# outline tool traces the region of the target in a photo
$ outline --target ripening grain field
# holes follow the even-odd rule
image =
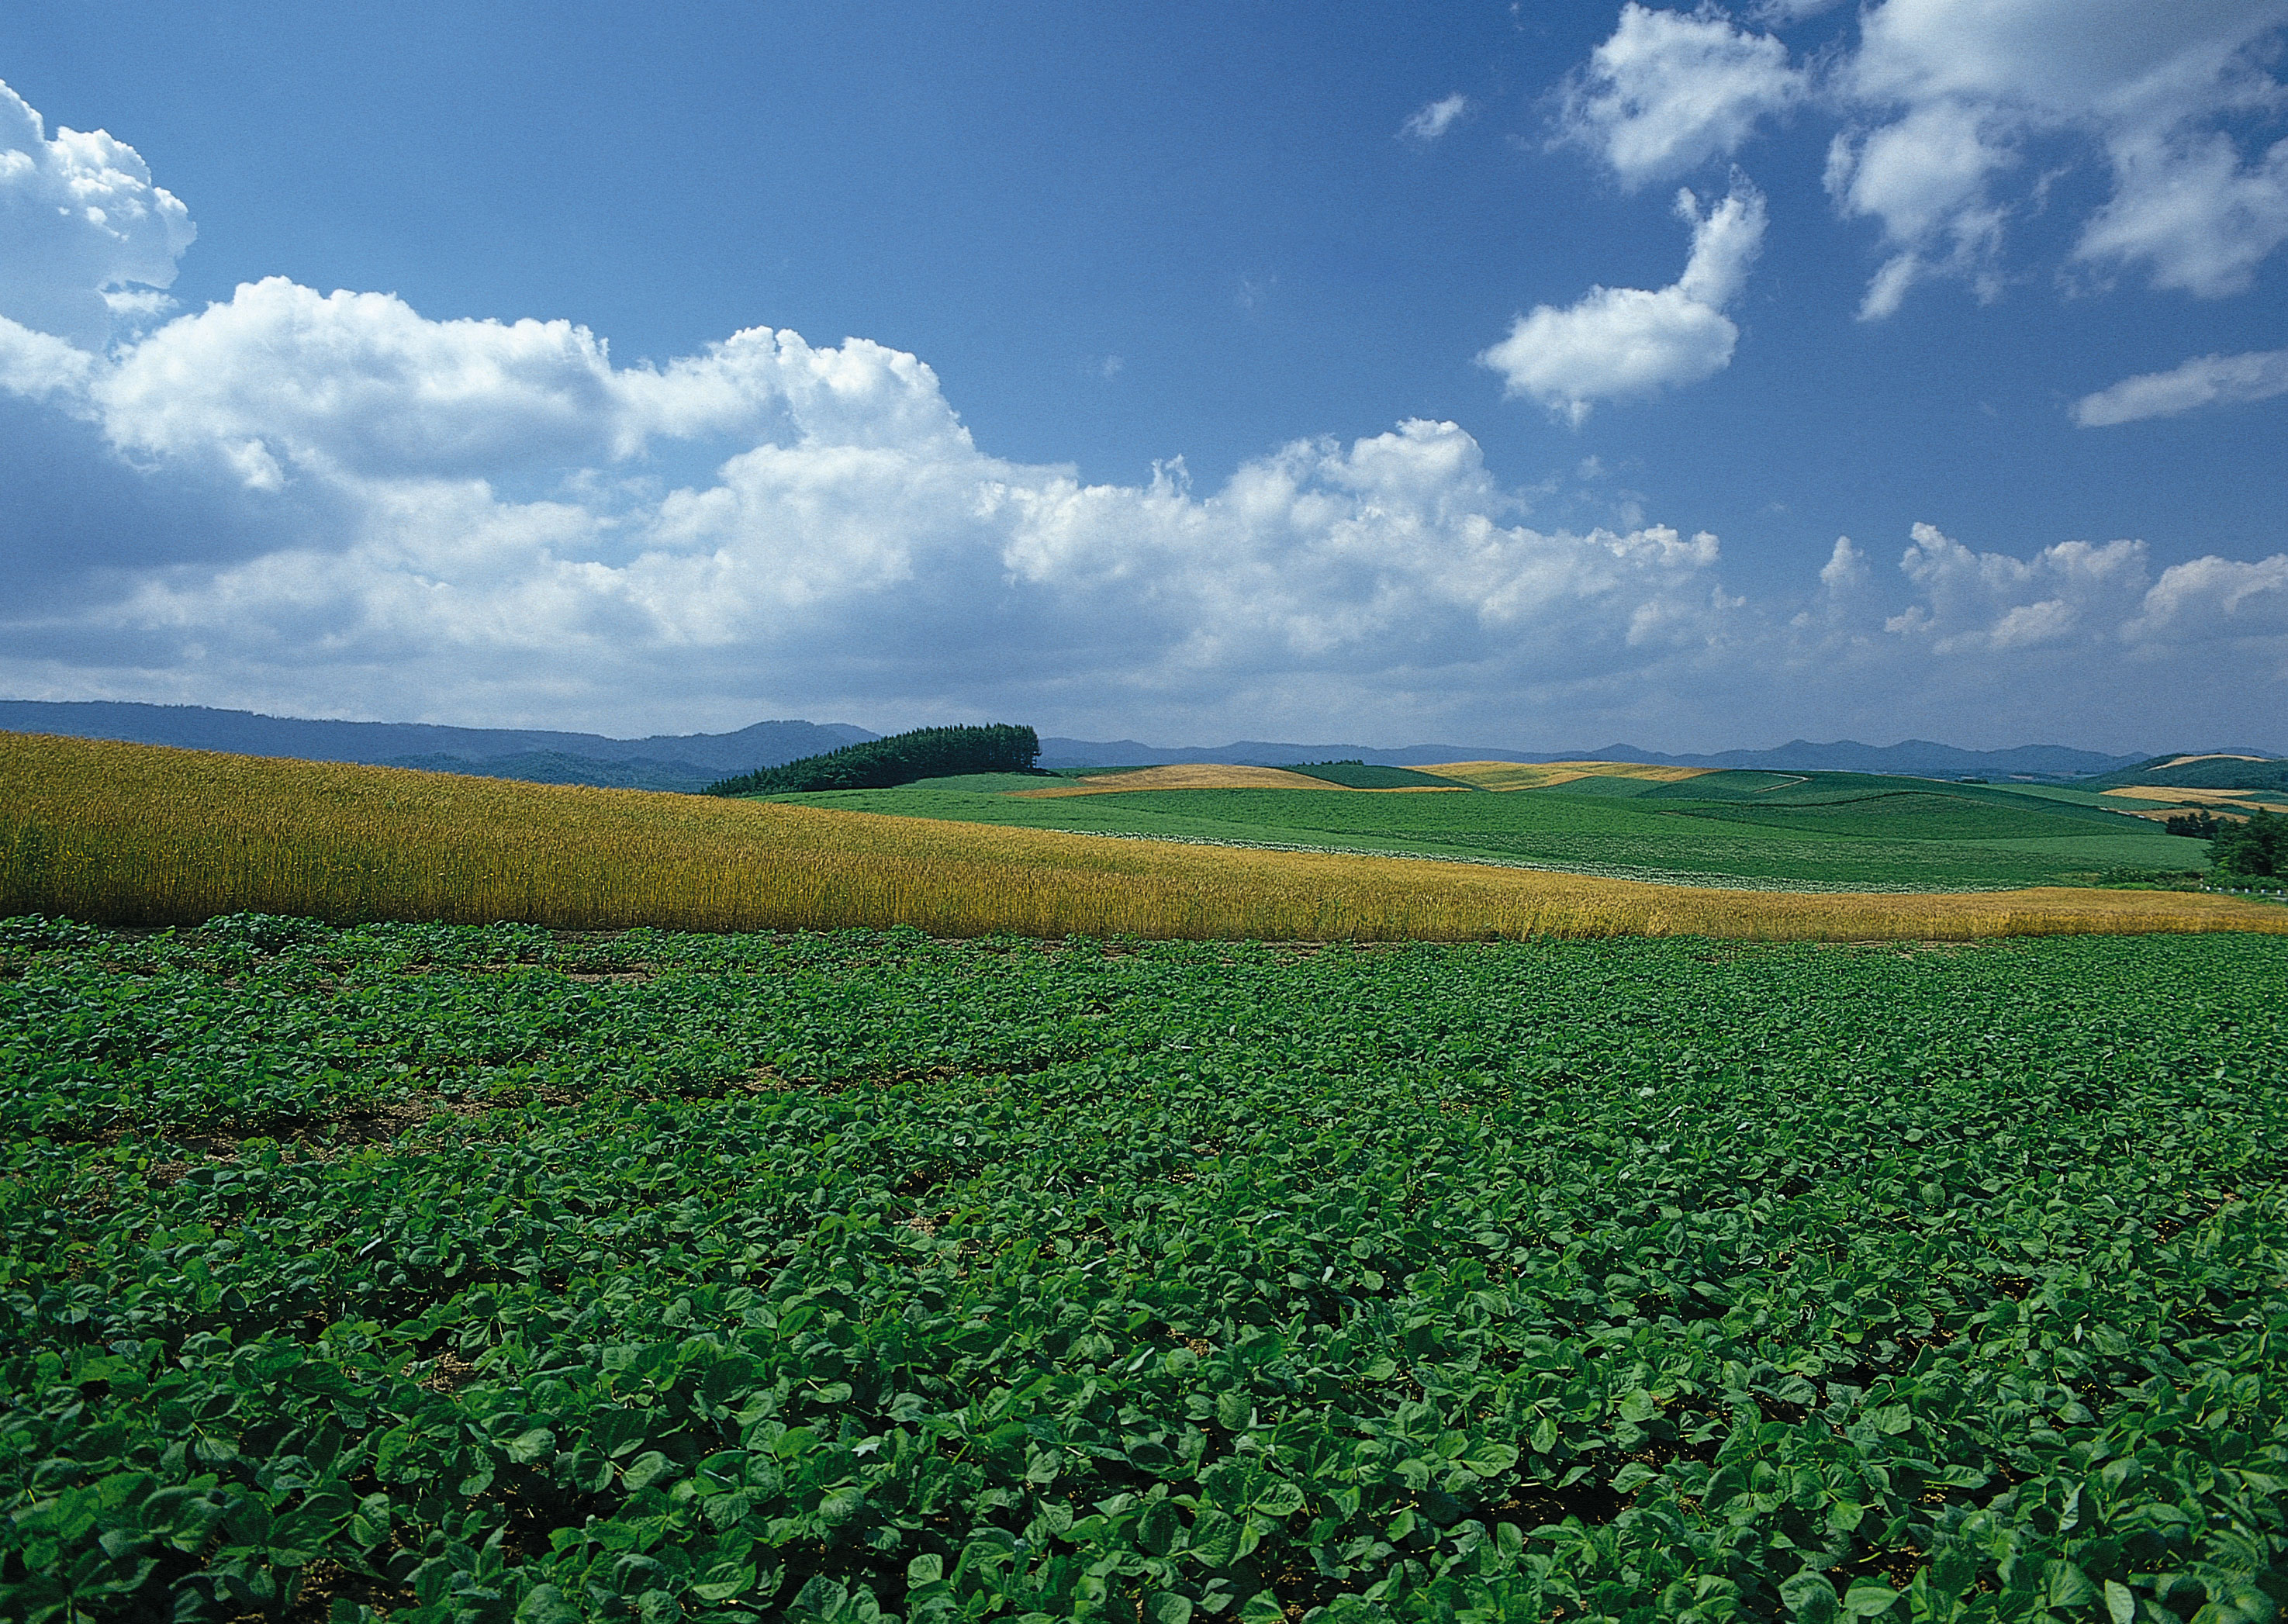
[[[1839,947],[1639,940],[1394,946],[930,939],[917,933],[559,936],[530,926],[326,925],[237,915],[188,932],[126,935],[33,920],[0,924],[0,1617],[404,1624],[933,1620],[2260,1620],[2288,1599],[2288,940],[2225,934]]]
[[[1739,891],[1515,868],[1323,852],[1242,850],[692,796],[538,785],[381,768],[266,759],[97,741],[0,733],[0,914],[33,913],[124,924],[184,924],[241,911],[361,921],[521,922],[571,930],[637,926],[728,930],[910,926],[937,936],[1026,935],[1256,939],[1456,939],[1700,935],[1771,939],[1953,939],[2085,931],[2288,931],[2288,910],[2215,895],[2054,887],[1967,893]],[[1458,790],[1383,797],[1409,806],[1509,798]],[[1108,795],[1018,804],[1061,808],[1123,799]],[[1312,803],[1367,803],[1371,795],[1302,794]]]

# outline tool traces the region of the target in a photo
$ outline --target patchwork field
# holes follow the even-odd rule
[[[1709,775],[1709,769],[1591,761],[1526,764],[1490,761],[1442,764],[1434,770],[1440,775],[1454,778],[1484,789],[1498,791],[1550,788],[1592,780],[1614,780],[1650,783],[1675,782]]]
[[[2099,883],[2110,873],[2196,873],[2206,863],[2205,843],[2171,836],[2097,796],[1855,774],[1715,772],[1588,762],[1533,765],[1477,763],[1431,769],[1498,794],[1323,793],[1328,786],[1219,786],[1138,773],[1088,779],[1085,797],[1006,777],[930,780],[894,788],[778,797],[792,804],[982,823],[1205,842],[1419,854],[1673,883],[1814,891],[1950,891]],[[1150,769],[1178,775],[1202,769]]]
[[[2214,811],[2227,808],[2241,812],[2288,810],[2288,793],[2271,790],[2222,789],[2160,786],[2125,786],[2100,792],[2107,800],[2130,803],[2124,809],[2141,816],[2164,819],[2187,810]]]
[[[530,927],[324,926],[243,915],[155,937],[21,922],[0,926],[0,1617],[433,1624],[1092,1618],[1127,1620],[2271,1619],[2288,1596],[2287,941],[2264,938],[2070,939],[1901,949],[1625,942],[1388,947],[931,940],[915,934],[559,937]]]
[[[1258,816],[1263,797],[1297,808],[1466,808],[1541,804],[1525,795],[1186,789],[1027,802],[995,789],[1040,783],[1022,776],[835,796],[821,806],[556,786],[0,734],[0,915],[33,913],[124,924],[188,923],[244,910],[337,921],[519,921],[574,930],[641,925],[710,930],[910,925],[942,937],[1018,934],[1283,939],[1428,939],[1682,934],[1779,939],[1943,939],[2071,931],[2288,931],[2288,909],[2215,895],[2056,888],[1958,894],[1720,889],[1520,868],[1102,838],[962,820],[966,809],[1012,820],[1237,796],[1241,817]],[[1773,831],[1692,824],[1750,852],[1776,850]],[[1626,854],[1590,802],[1550,802],[1580,808],[1597,848]],[[1156,832],[1261,830],[1260,823],[1151,824]],[[886,818],[848,809],[870,804],[926,815]],[[2165,849],[2197,844],[2134,834]],[[1860,857],[1854,873],[1885,873]]]

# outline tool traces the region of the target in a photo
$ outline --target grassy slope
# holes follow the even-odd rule
[[[0,915],[34,913],[118,923],[182,924],[242,911],[337,920],[515,920],[574,931],[642,924],[709,930],[905,924],[943,937],[993,934],[1380,939],[1640,934],[1846,940],[2158,930],[2288,931],[2288,910],[2207,895],[2057,889],[1959,894],[1806,894],[1802,881],[1722,889],[1507,867],[1126,840],[1077,839],[1041,829],[694,796],[595,789],[0,733]],[[1274,796],[1299,811],[1498,802],[1490,795],[1307,791]],[[1182,794],[1016,802],[939,789],[917,804],[1085,815],[1100,801],[1183,805]],[[1800,833],[1702,822],[1742,843],[1803,842]],[[1594,826],[1598,804],[1553,798],[1547,805]]]
[[[2096,789],[2139,785],[2216,788],[2288,789],[2288,760],[2252,761],[2226,757],[2200,758],[2173,766],[2163,764],[2174,757],[2159,757],[2151,762],[2088,780]]]
[[[1464,857],[1643,874],[1820,886],[2002,887],[2089,880],[2109,867],[2197,868],[2205,848],[2096,809],[1997,790],[1844,774],[1724,773],[1669,785],[1615,779],[1494,796],[1386,796],[1244,790],[1197,790],[1103,795],[1071,800],[1013,800],[954,781],[799,797],[811,804],[966,821],[1198,840],[1251,841]]]

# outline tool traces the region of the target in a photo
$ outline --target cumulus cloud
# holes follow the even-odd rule
[[[226,478],[257,507],[313,487],[333,500],[335,516],[282,546],[206,569],[152,571],[19,629],[48,647],[157,649],[146,658],[248,696],[292,667],[338,707],[353,694],[417,681],[432,704],[515,695],[526,709],[568,682],[597,703],[616,688],[660,701],[800,692],[954,705],[1028,684],[1088,681],[1143,701],[1191,705],[1318,675],[1328,691],[1469,668],[1505,682],[1581,677],[1704,642],[1722,613],[1715,538],[1665,530],[1545,532],[1521,522],[1521,500],[1490,478],[1475,440],[1452,424],[1416,421],[1350,444],[1304,440],[1242,466],[1219,491],[1195,495],[1178,468],[1143,486],[1085,486],[1063,468],[1012,463],[978,452],[919,362],[860,340],[818,350],[790,332],[742,334],[711,355],[655,371],[613,368],[577,332],[424,321],[398,303],[328,299],[290,286],[245,289],[208,331],[188,316],[127,351],[83,397],[107,436],[163,479],[182,470]],[[659,490],[636,477],[647,436],[741,424],[759,438],[701,484]],[[310,355],[263,351],[264,322],[238,326],[236,305],[277,302],[352,325]],[[506,421],[523,436],[502,470],[544,455],[572,467],[555,495],[516,500],[475,471]],[[191,341],[208,366],[195,375],[162,361]]]
[[[1736,179],[1730,194],[1704,211],[1690,189],[1679,191],[1675,211],[1693,226],[1692,250],[1679,281],[1658,289],[1596,288],[1567,308],[1542,305],[1516,319],[1507,337],[1482,353],[1479,361],[1504,375],[1506,395],[1531,398],[1577,427],[1597,401],[1651,395],[1663,389],[1702,381],[1728,366],[1738,337],[1737,326],[1722,312],[1738,295],[1760,247],[1767,219],[1764,199],[1752,186]]]
[[[276,488],[295,469],[322,476],[466,478],[638,456],[653,438],[786,435],[799,442],[968,445],[927,368],[912,356],[857,340],[833,350],[814,350],[796,335],[755,329],[663,368],[615,368],[602,340],[570,321],[427,321],[394,296],[315,291],[277,277],[240,287],[232,299],[167,323],[123,352],[88,390],[114,443],[129,454],[229,463],[252,487]]]
[[[2143,543],[2123,539],[2098,546],[2079,540],[2057,543],[2024,560],[2008,554],[1975,552],[1925,522],[1911,529],[1911,544],[1901,558],[1901,570],[1918,590],[1918,600],[1886,622],[1887,631],[1928,639],[1934,653],[1942,655],[1966,652],[1997,653],[2059,644],[2093,627],[2117,625],[2134,609],[2149,578]]]
[[[1655,10],[1628,0],[1614,31],[1566,86],[1559,115],[1560,139],[1590,150],[1606,163],[1626,189],[1686,173],[1712,157],[1734,154],[1766,115],[1783,110],[1804,95],[1807,77],[1791,63],[1785,44],[1771,36],[1751,34],[1710,7],[1693,13]]]
[[[1827,183],[1842,213],[1877,219],[1891,252],[1871,283],[1861,313],[1876,320],[1895,311],[1911,285],[1936,273],[1966,277],[1987,297],[1997,289],[1999,250],[2009,219],[2032,204],[2002,187],[2038,139],[2082,141],[2103,154],[2113,181],[2110,199],[2086,221],[2072,253],[2085,264],[2141,265],[2155,285],[2214,297],[2244,289],[2257,264],[2288,237],[2288,142],[2244,154],[2235,122],[2283,106],[2284,91],[2262,67],[2288,11],[2283,0],[2154,5],[2144,0],[1884,0],[1862,15],[1860,44],[1838,70],[1835,92],[1854,121],[1831,148]]]
[[[2195,358],[2166,371],[2135,376],[2079,399],[2071,408],[2075,422],[2084,427],[2115,425],[2152,417],[2176,416],[2210,405],[2254,402],[2288,392],[2288,349]]]
[[[1960,731],[1964,715],[2016,737],[2054,736],[2062,699],[2088,727],[2145,713],[2123,669],[2178,705],[2188,693],[2244,709],[2252,684],[2288,668],[2288,558],[2197,560],[2151,574],[2141,543],[2067,542],[2025,557],[1975,552],[1925,526],[1892,576],[1842,539],[1803,601],[1753,604],[1728,587],[1717,537],[1652,522],[1582,531],[1534,522],[1535,493],[1504,485],[1463,427],[1425,418],[1354,439],[1299,439],[1198,491],[1178,458],[1142,482],[1088,484],[1066,466],[1013,463],[977,446],[920,358],[855,337],[830,346],[761,327],[661,365],[618,366],[603,338],[569,321],[431,321],[399,298],[268,281],[93,349],[20,319],[0,316],[1,690],[35,696],[171,700],[306,713],[656,731],[803,713],[883,725],[1009,715],[1071,732],[1469,739],[1577,746],[1594,735],[1675,746],[1754,716],[1782,733]],[[1603,290],[1542,322],[1548,346],[1502,345],[1521,389],[1561,410],[1708,375],[1737,341],[1728,318],[1764,230],[1762,202],[1744,186],[1711,207],[1682,195],[1695,244],[1684,275],[1663,290]],[[0,261],[46,264],[47,239],[8,238]],[[2213,675],[2222,647],[2241,680],[2187,682],[2188,661]]]
[[[1426,146],[1435,142],[1472,110],[1472,103],[1466,94],[1458,91],[1427,104],[1409,116],[1401,125],[1400,137]]]
[[[0,686],[364,714],[583,719],[600,725],[825,708],[905,718],[1038,706],[1045,695],[1085,691],[1065,712],[1324,706],[1327,723],[1394,682],[1429,691],[1581,685],[1680,659],[1718,642],[1739,600],[1720,589],[1717,540],[1653,525],[1578,533],[1529,525],[1527,498],[1490,477],[1477,441],[1454,424],[1417,419],[1353,441],[1303,440],[1243,464],[1219,490],[1196,495],[1179,460],[1142,485],[1086,485],[1063,466],[1014,463],[981,451],[920,359],[860,338],[815,346],[791,331],[755,329],[664,365],[616,366],[603,338],[569,321],[432,321],[393,295],[316,290],[275,277],[94,350],[29,322],[0,316],[0,478],[14,520],[0,535],[18,590],[0,614]],[[711,452],[711,476],[671,484],[652,472],[654,451]],[[61,285],[53,242],[18,235],[0,257]],[[1693,274],[1712,297],[1726,275],[1712,248]],[[35,465],[62,469],[70,490],[29,475]],[[90,289],[124,260],[78,269]]]
[[[1878,224],[1885,252],[1861,305],[1863,319],[1890,315],[1917,285],[1940,276],[1965,280],[1985,299],[2003,286],[2005,239],[2013,222],[2040,209],[2059,153],[2096,157],[2110,178],[2109,196],[2080,225],[2071,260],[2093,275],[2133,269],[2158,287],[2214,298],[2246,290],[2259,265],[2288,239],[2288,141],[2266,133],[2288,102],[2288,89],[2274,75],[2288,0],[1878,0],[1862,10],[1855,48],[1838,42],[1799,62],[1781,39],[1742,27],[1712,4],[1690,12],[1657,10],[1628,0],[1611,35],[1565,83],[1555,115],[1558,140],[1588,149],[1630,190],[1736,153],[1768,117],[1814,103],[1839,116],[1825,177],[1839,213]],[[1826,0],[1763,0],[1748,13],[1756,22],[1787,26],[1829,9]]]
[[[2288,236],[2288,139],[2276,143],[2260,156],[2244,163],[2233,139],[2220,131],[2166,128],[2130,128],[2108,142],[2117,184],[2112,200],[2088,222],[2074,250],[2077,259],[2142,264],[2154,284],[2213,299],[2242,292],[2251,285],[2257,266]]]
[[[183,203],[152,181],[151,171],[136,150],[103,131],[82,132],[61,127],[49,139],[43,118],[4,83],[0,83],[0,317],[84,346],[99,346],[110,337],[115,313],[150,314],[153,292],[172,284],[178,259],[195,238],[195,229]]]
[[[2125,636],[2140,644],[2201,645],[2236,639],[2279,639],[2288,636],[2288,552],[2250,562],[2209,556],[2167,567],[2145,596],[2140,614],[2125,628]]]

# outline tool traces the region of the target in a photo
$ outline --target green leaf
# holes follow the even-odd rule
[[[555,1441],[553,1433],[546,1428],[533,1428],[523,1432],[506,1444],[505,1451],[512,1462],[520,1465],[531,1465],[553,1454]]]
[[[1530,1433],[1529,1446],[1536,1454],[1546,1454],[1554,1449],[1559,1436],[1554,1422],[1546,1414],[1537,1419]]]
[[[2134,1624],[2137,1612],[2135,1596],[2128,1588],[2117,1580],[2108,1580],[2103,1582],[2102,1592],[2106,1609],[2114,1624]]]
[[[2052,1559],[2043,1568],[2046,1604],[2054,1608],[2079,1609],[2097,1599],[2098,1588],[2078,1566],[2065,1559]]]
[[[1178,1509],[1171,1499],[1162,1498],[1148,1503],[1138,1523],[1137,1534],[1139,1542],[1149,1554],[1164,1557],[1171,1549],[1180,1529]]]
[[[1611,1482],[1615,1493],[1627,1494],[1647,1483],[1656,1480],[1661,1476],[1657,1470],[1641,1462],[1631,1462],[1623,1467]]]
[[[1832,1584],[1821,1573],[1804,1569],[1791,1576],[1779,1586],[1781,1599],[1789,1611],[1805,1624],[1829,1624],[1838,1614],[1837,1596]]]
[[[1199,1511],[1188,1539],[1187,1550],[1206,1566],[1219,1569],[1229,1565],[1236,1556],[1242,1527],[1235,1518],[1211,1506]]]
[[[1958,1597],[1967,1594],[1977,1579],[1982,1564],[1976,1551],[1960,1544],[1946,1544],[1935,1551],[1928,1572],[1931,1588],[1943,1596]]]
[[[692,1585],[693,1593],[708,1603],[719,1602],[744,1593],[754,1586],[756,1575],[752,1564],[718,1563],[709,1569],[703,1580]]]
[[[1227,1430],[1236,1433],[1245,1431],[1253,1418],[1253,1406],[1248,1395],[1241,1391],[1227,1390],[1217,1395],[1215,1401],[1215,1414],[1218,1423]]]
[[[1488,1440],[1475,1444],[1462,1457],[1462,1463],[1481,1477],[1492,1478],[1504,1475],[1515,1468],[1521,1457],[1520,1452],[1514,1445]]]
[[[1301,1509],[1307,1502],[1307,1496],[1300,1486],[1287,1479],[1273,1479],[1258,1493],[1253,1509],[1263,1516],[1282,1520]]]
[[[1875,1618],[1891,1612],[1901,1599],[1900,1594],[1881,1580],[1867,1575],[1854,1580],[1842,1599],[1842,1610],[1852,1618]]]
[[[1190,1624],[1194,1611],[1193,1603],[1188,1598],[1175,1592],[1163,1591],[1154,1595],[1146,1605],[1145,1615],[1156,1624]]]

